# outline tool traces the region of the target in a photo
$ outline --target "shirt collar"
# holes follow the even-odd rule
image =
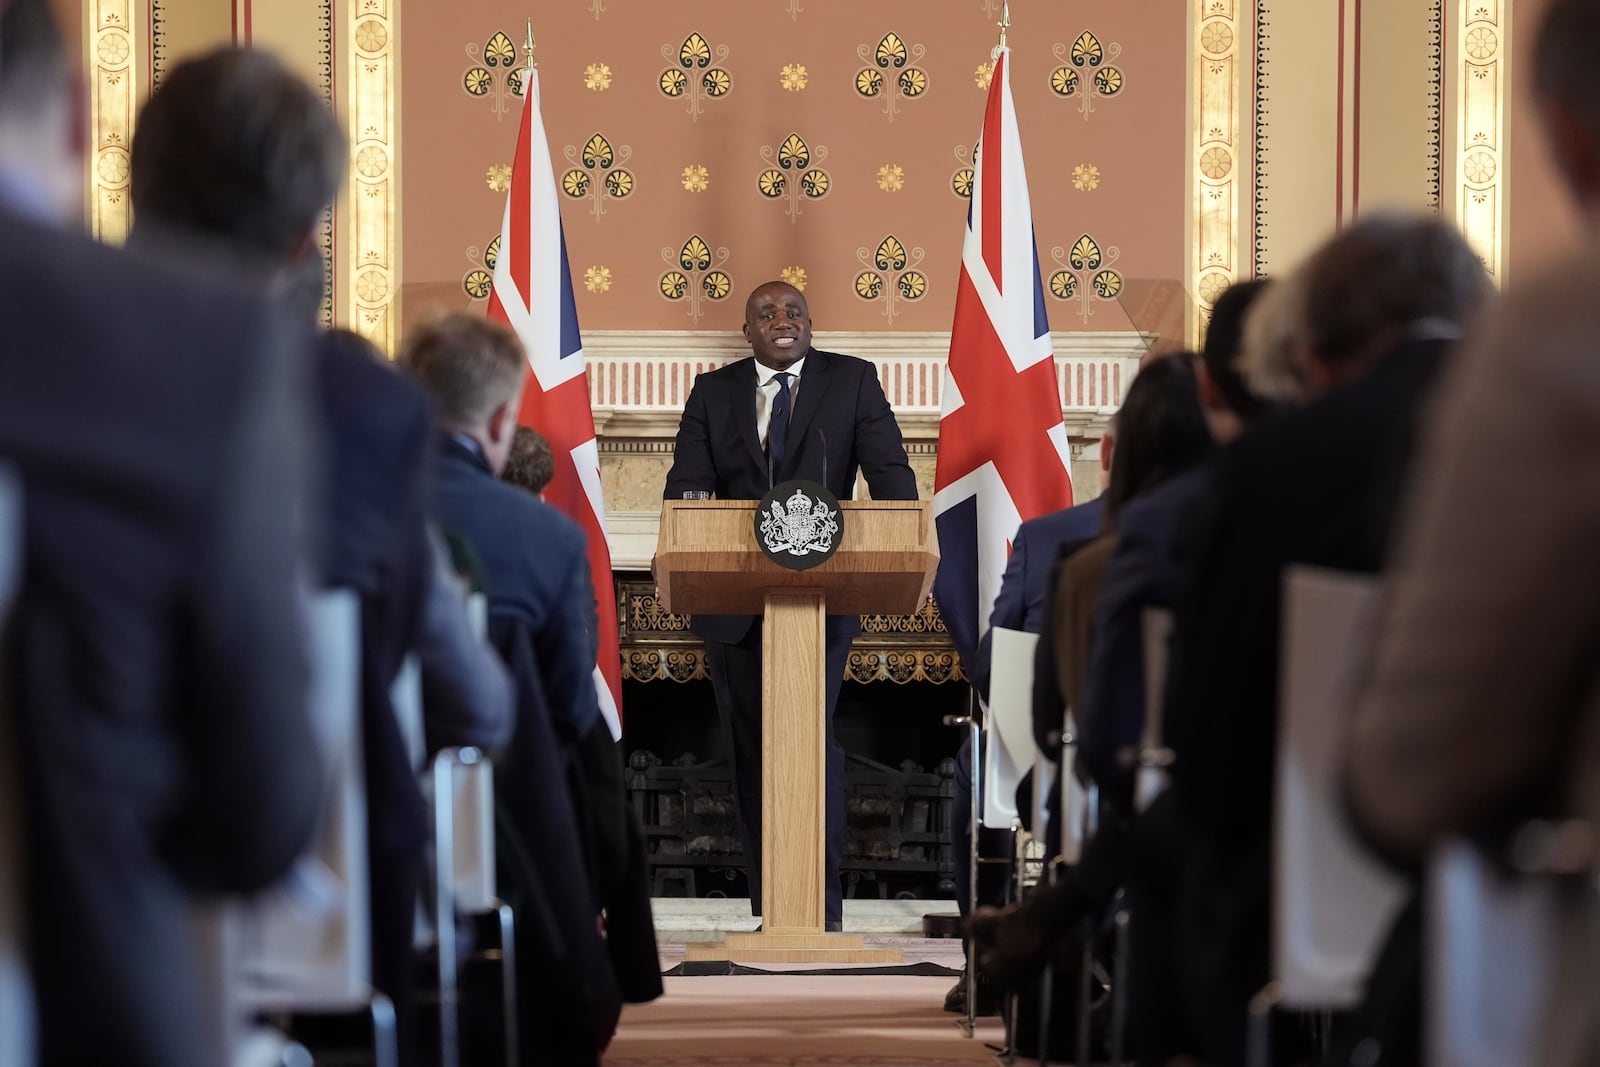
[[[755,361],[756,372],[758,377],[758,389],[766,387],[779,372],[763,365],[759,361]],[[803,356],[788,367],[785,372],[791,375],[791,384],[799,378],[804,364],[809,356]]]

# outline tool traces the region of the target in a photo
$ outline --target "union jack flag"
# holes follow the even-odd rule
[[[614,737],[620,738],[620,661],[616,609],[595,430],[555,179],[540,110],[537,69],[526,70],[526,96],[490,297],[489,315],[511,326],[524,345],[531,369],[519,412],[519,423],[537,428],[551,443],[556,472],[543,498],[578,523],[588,536],[589,561],[598,607],[598,651],[595,679],[600,706]]]
[[[934,507],[942,559],[934,586],[941,613],[961,657],[971,664],[998,592],[1011,541],[1021,521],[1071,505],[1070,450],[1058,390],[1017,121],[1009,83],[1010,49],[997,49],[975,170],[944,389],[936,467]]]

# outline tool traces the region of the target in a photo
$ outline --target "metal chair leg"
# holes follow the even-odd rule
[[[1130,969],[1130,916],[1126,907],[1118,906],[1113,921],[1114,951],[1111,1011],[1109,1019],[1111,1063],[1121,1065],[1124,1061],[1124,1048],[1129,1003],[1127,986]]]
[[[458,1067],[460,1061],[458,980],[459,974],[455,887],[455,806],[455,770],[459,761],[442,752],[433,763],[435,906],[435,929],[438,995],[439,1067]]]
[[[375,992],[369,1006],[372,1023],[374,1067],[398,1067],[399,1061],[397,1023],[395,1008],[387,996]]]
[[[1090,1063],[1090,1021],[1092,1013],[1092,990],[1094,963],[1093,948],[1093,927],[1090,926],[1081,952],[1078,991],[1076,1049],[1076,1063],[1086,1065]]]
[[[501,902],[497,908],[500,930],[500,944],[502,979],[502,1005],[504,1036],[507,1067],[518,1067],[520,1061],[517,976],[514,915],[509,905]]]
[[[1279,999],[1279,991],[1276,983],[1270,983],[1253,997],[1249,1003],[1246,1040],[1246,1067],[1271,1067],[1272,1055],[1271,1027],[1272,1013]]]

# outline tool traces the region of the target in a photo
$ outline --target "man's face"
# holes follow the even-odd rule
[[[756,289],[747,300],[744,335],[759,363],[773,370],[784,370],[808,353],[811,339],[811,322],[806,301],[799,291],[786,284],[776,283]]]

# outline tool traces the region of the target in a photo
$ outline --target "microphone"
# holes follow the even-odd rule
[[[819,424],[817,431],[822,450],[821,467],[821,482],[825,487],[829,486],[828,477],[828,470],[827,439],[824,429]]]
[[[767,452],[767,460],[769,479],[769,494],[773,488],[775,483],[775,470],[774,459],[770,447],[770,440]]]

